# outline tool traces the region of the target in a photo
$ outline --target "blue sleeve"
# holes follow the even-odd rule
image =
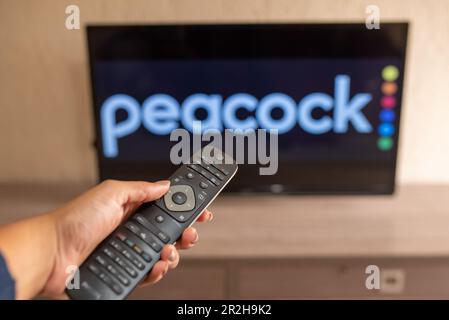
[[[0,252],[0,300],[10,300],[15,299],[15,282],[10,273],[9,272],[6,262],[2,254]]]

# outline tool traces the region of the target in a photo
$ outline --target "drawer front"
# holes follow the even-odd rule
[[[317,259],[302,261],[273,261],[242,263],[234,268],[231,297],[239,299],[312,299],[316,298],[329,299],[391,299],[424,298],[449,298],[449,263],[444,259],[354,259],[350,260],[332,259]],[[365,268],[370,265],[379,266],[379,281],[380,289],[368,289],[365,282],[370,275],[365,273]]]
[[[391,258],[323,259],[271,260],[207,260],[203,261],[191,260],[183,260],[178,268],[170,272],[159,283],[135,290],[129,299],[419,299],[449,299],[449,259],[437,258],[405,258],[401,259]],[[370,275],[364,272],[369,265],[379,266],[380,275],[379,282],[380,289],[368,289],[365,282]]]
[[[156,284],[143,287],[136,289],[129,297],[129,299],[143,299],[147,300],[168,299],[225,299],[225,281],[226,269],[211,265],[211,266],[195,263],[190,263],[186,261],[181,261],[180,265],[177,269],[169,271],[165,277],[161,281]]]

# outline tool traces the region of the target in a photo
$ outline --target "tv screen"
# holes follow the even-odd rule
[[[87,28],[96,134],[96,142],[100,179],[155,180],[167,178],[176,167],[170,160],[170,149],[176,142],[170,140],[170,132],[178,127],[192,131],[192,121],[199,120],[207,126],[223,130],[227,128],[275,128],[278,133],[278,167],[275,175],[259,175],[260,166],[252,164],[240,165],[239,172],[228,187],[229,191],[316,193],[367,193],[388,194],[394,192],[396,163],[407,35],[407,23],[382,23],[379,30],[369,30],[362,24],[292,24],[91,26]]]

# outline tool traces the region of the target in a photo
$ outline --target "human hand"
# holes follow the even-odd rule
[[[56,240],[57,244],[53,268],[43,290],[44,295],[56,297],[63,294],[67,277],[66,268],[71,265],[80,265],[104,238],[108,236],[123,220],[137,209],[141,204],[155,200],[163,196],[169,190],[169,181],[160,181],[155,183],[143,182],[128,182],[109,180],[96,186],[51,214],[56,230]],[[198,240],[198,234],[195,228],[191,227],[185,230],[176,245],[166,245],[161,252],[161,257],[142,284],[151,284],[157,282],[166,274],[168,270],[177,267],[179,260],[179,255],[177,249],[186,249],[192,247]],[[210,211],[205,210],[197,221],[210,221],[214,217]]]

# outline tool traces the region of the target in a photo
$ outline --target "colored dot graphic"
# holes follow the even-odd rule
[[[382,93],[386,96],[391,96],[395,94],[397,90],[397,84],[393,82],[384,82],[381,87],[381,89]]]
[[[391,149],[393,145],[393,140],[390,138],[386,137],[382,137],[378,139],[377,145],[379,149],[383,151],[387,151]]]
[[[381,111],[379,117],[380,121],[385,122],[393,122],[395,119],[395,114],[393,110],[390,110],[386,109]]]
[[[384,96],[381,100],[381,106],[384,108],[391,108],[395,107],[396,101],[396,99],[394,97],[390,96]]]
[[[381,85],[381,91],[382,95],[380,102],[381,110],[379,116],[380,123],[377,129],[379,137],[377,141],[377,146],[380,151],[390,151],[394,143],[393,139],[396,129],[394,123],[396,117],[394,109],[397,103],[395,95],[399,87],[395,81],[399,78],[399,69],[393,65],[387,65],[382,69],[381,76],[384,81]]]
[[[385,137],[390,137],[394,134],[395,130],[394,126],[390,123],[381,123],[378,128],[378,132],[380,136]]]
[[[387,66],[382,70],[382,78],[387,81],[394,81],[398,78],[399,74],[399,70],[395,66],[391,65]]]

